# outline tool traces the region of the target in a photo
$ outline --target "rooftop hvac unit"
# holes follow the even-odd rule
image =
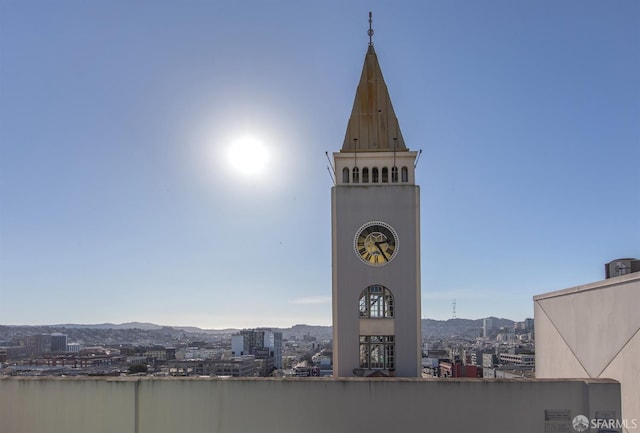
[[[607,279],[631,273],[640,271],[640,260],[635,258],[620,258],[622,259],[617,259],[605,264],[605,273]]]

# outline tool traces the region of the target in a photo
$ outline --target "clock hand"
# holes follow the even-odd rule
[[[386,241],[384,242],[375,242],[375,244],[378,249],[384,258],[386,262],[387,261],[389,260],[383,251],[380,246],[380,244],[386,243]]]

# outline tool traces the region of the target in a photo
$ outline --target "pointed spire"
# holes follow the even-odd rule
[[[369,29],[367,33],[369,37],[369,44],[359,84],[357,88],[354,102],[341,152],[386,151],[407,151],[399,126],[377,58],[372,41],[373,34],[371,12],[369,12]]]

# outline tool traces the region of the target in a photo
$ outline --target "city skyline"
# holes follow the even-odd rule
[[[210,329],[331,324],[330,180],[325,153],[340,150],[367,46],[368,12],[373,11],[374,44],[407,147],[422,151],[415,173],[421,189],[422,318],[450,319],[454,299],[458,318],[503,317],[518,321],[533,316],[533,296],[604,279],[604,264],[619,257],[640,257],[640,233],[633,227],[640,218],[640,198],[633,192],[640,180],[640,114],[639,3],[631,1],[608,3],[587,0],[548,4],[504,1],[474,2],[329,2],[313,7],[294,2],[225,4],[154,2],[95,4],[30,2],[0,3],[0,320],[1,324],[120,323],[135,321]],[[245,149],[255,142],[262,146],[229,160],[232,146],[244,139]],[[257,151],[265,152],[249,171]]]

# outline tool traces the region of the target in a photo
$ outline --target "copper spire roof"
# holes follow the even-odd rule
[[[357,89],[351,115],[348,124],[341,152],[390,151],[407,151],[400,129],[377,58],[372,42],[370,41],[360,80]]]

